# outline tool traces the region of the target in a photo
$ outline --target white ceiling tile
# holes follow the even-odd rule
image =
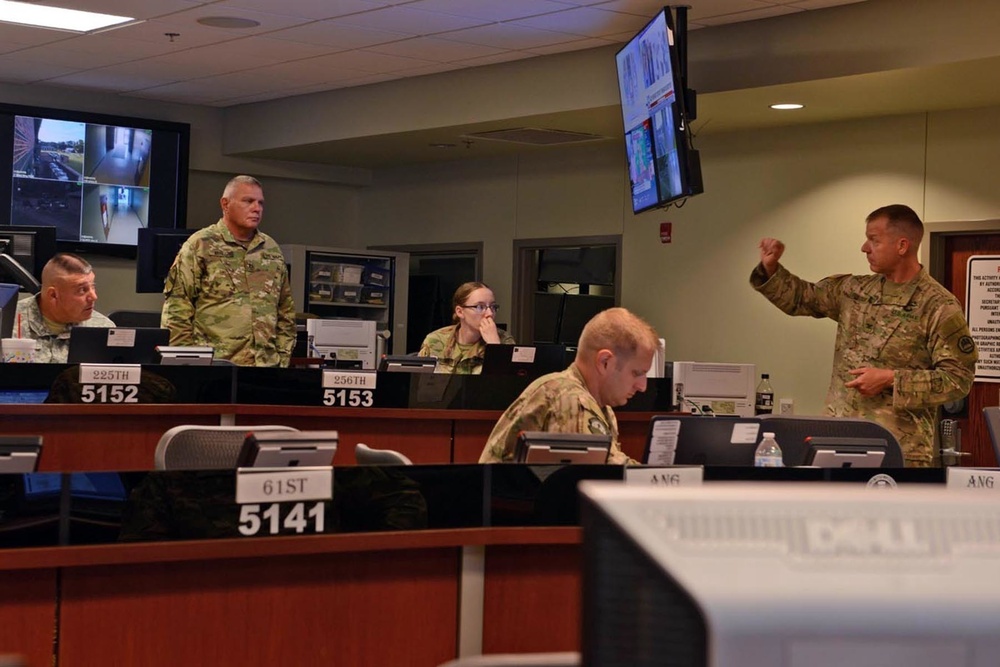
[[[250,47],[254,49],[254,53],[261,58],[275,62],[295,61],[329,54],[331,49],[319,45],[265,37],[254,37],[246,41]]]
[[[605,47],[618,42],[603,38],[585,38],[585,39],[557,44],[547,45],[526,50],[532,55],[549,55],[555,53],[559,53],[594,48]]]
[[[399,6],[376,9],[368,12],[351,15],[333,20],[335,24],[402,33],[413,36],[427,35],[473,27],[487,23],[487,19],[479,19],[440,13],[417,10]]]
[[[253,39],[228,42],[190,49],[175,53],[158,56],[155,60],[159,62],[198,65],[204,67],[206,75],[242,70],[274,63],[279,61],[256,52]]]
[[[641,17],[630,14],[606,11],[590,8],[575,8],[551,14],[514,21],[515,24],[556,32],[560,32],[589,37],[600,37],[625,31],[638,31],[648,22],[648,18]]]
[[[768,7],[740,12],[734,15],[727,15],[700,19],[699,22],[707,26],[719,25],[738,21],[743,22],[768,18],[795,13],[802,11],[793,7],[776,5]]]
[[[326,46],[339,50],[355,49],[409,38],[407,34],[378,30],[365,29],[354,27],[338,25],[331,21],[322,21],[275,32],[267,36],[276,39],[295,41]]]
[[[485,56],[462,61],[462,65],[468,67],[475,67],[513,61],[526,59],[526,53],[521,51],[507,51],[502,53],[491,56]]]
[[[401,71],[432,64],[428,61],[401,57],[378,53],[362,49],[362,50],[343,52],[324,57],[316,60],[322,60],[330,64],[334,68],[344,67],[349,69],[366,73],[383,73]]]
[[[717,22],[724,23],[736,22],[743,19],[735,18],[743,13],[761,9],[763,3],[756,0],[701,0],[692,6],[688,13],[689,20],[707,24],[707,19],[717,19],[721,17],[729,17]]]
[[[807,10],[814,10],[849,4],[854,4],[865,0],[793,0],[787,4],[794,7]]]
[[[146,41],[122,38],[113,33],[98,34],[78,36],[54,46],[83,54],[81,62],[86,63],[91,54],[103,54],[109,52],[116,52],[122,56],[120,61],[131,60],[137,60],[178,50],[178,46],[170,44],[168,40],[156,41]]]
[[[221,7],[215,4],[211,4],[181,12],[159,20],[162,22],[180,26],[194,26],[211,31],[221,38],[228,38],[234,36],[244,36],[269,32],[312,22],[313,19],[288,15],[280,13],[262,12],[248,9],[240,9],[233,7]],[[259,26],[247,28],[220,28],[199,24],[198,19],[221,16],[247,19],[259,22]]]
[[[416,37],[416,38],[369,47],[367,51],[411,58],[418,58],[443,63],[500,53],[503,49],[481,45],[429,37]]]
[[[282,0],[278,3],[273,0],[229,0],[213,6],[220,9],[237,8],[276,13],[316,20],[332,18],[375,9],[387,3],[370,0]]]
[[[109,51],[98,54],[83,54],[79,51],[62,49],[49,45],[22,50],[16,54],[21,58],[43,64],[62,66],[69,68],[73,71],[90,69],[120,63],[129,59],[127,54],[121,52]]]
[[[241,91],[198,82],[185,81],[132,92],[131,96],[153,99],[158,99],[197,104],[208,103],[214,100],[229,98],[240,95]]]
[[[441,37],[477,44],[481,44],[509,50],[529,49],[557,43],[579,40],[579,35],[574,35],[542,30],[510,23],[502,23],[456,31],[448,33]]]
[[[474,18],[492,22],[505,21],[566,9],[566,5],[548,0],[505,0],[501,1],[493,0],[419,0],[406,6],[411,8]]]
[[[104,69],[72,73],[71,74],[51,79],[47,83],[115,92],[133,91],[173,82],[175,80],[161,78],[145,75],[129,75]]]
[[[55,65],[43,63],[20,57],[17,53],[0,55],[0,81],[17,83],[35,81],[43,81],[47,79],[71,73],[77,69],[61,65]]]
[[[107,34],[123,39],[131,39],[141,41],[147,41],[159,44],[171,44],[176,49],[180,49],[210,44],[239,36],[218,29],[200,25],[192,21],[183,21],[175,22],[164,20],[153,20],[117,30]],[[167,33],[179,33],[173,39],[166,37]],[[100,34],[89,36],[99,38]]]
[[[662,0],[605,0],[596,7],[602,10],[612,11],[631,14],[646,17],[648,20],[662,10],[666,3]]]
[[[186,0],[60,0],[56,1],[48,1],[44,3],[72,9],[102,13],[120,16],[127,16],[142,19],[148,19],[196,7],[202,3]]]
[[[72,37],[74,33],[21,26],[4,23],[0,23],[0,44],[5,51],[10,43],[26,46],[31,46],[63,41]]]

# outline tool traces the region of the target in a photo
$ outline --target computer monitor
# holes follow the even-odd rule
[[[0,436],[0,473],[30,473],[36,470],[41,455],[42,445],[42,436]]]
[[[57,253],[57,230],[55,226],[43,225],[0,225],[0,253],[10,256],[34,276],[37,280],[41,280],[42,270],[46,263]]]
[[[482,375],[514,375],[524,377],[536,378],[549,373],[565,370],[567,363],[566,346],[559,344],[538,344],[530,346],[516,345],[490,344],[485,347],[482,369]]]
[[[4,283],[0,283],[0,338],[8,338],[12,337],[13,332],[16,319],[16,313],[19,291],[19,285]]]
[[[615,306],[615,298],[611,296],[567,294],[564,301],[557,342],[570,346],[576,346],[585,325],[598,313]]]
[[[989,495],[925,484],[879,492],[859,484],[733,483],[715,482],[695,487],[660,487],[584,482],[580,484],[582,531],[582,664],[636,666],[676,664],[722,667],[826,667],[850,665],[889,667],[928,667],[991,664],[998,652],[996,620],[1000,615],[1000,541],[994,528],[1000,521],[1000,505]],[[680,656],[667,664],[662,656]]]
[[[515,462],[531,464],[605,464],[611,444],[611,435],[543,432],[537,431],[532,432],[522,431],[518,436],[515,452]]]
[[[71,329],[67,362],[72,364],[89,363],[101,363],[158,364],[161,359],[156,346],[166,346],[169,342],[169,330],[165,328],[140,327],[130,328],[117,327],[112,328],[76,326]]]
[[[165,280],[180,248],[196,229],[138,228],[137,233],[136,293],[163,293]]]
[[[882,466],[889,445],[885,439],[873,438],[825,437],[807,437],[805,440],[807,448],[805,465],[826,468],[878,468]]]
[[[437,364],[437,357],[425,357],[405,355],[383,355],[378,366],[378,371],[383,372],[429,373],[433,373]]]
[[[338,431],[267,431],[251,432],[247,434],[238,457],[238,467],[282,467],[331,466],[338,446]]]
[[[658,415],[651,418],[642,463],[653,465],[753,466],[754,454],[760,439],[761,425],[759,419],[724,416],[673,415]]]

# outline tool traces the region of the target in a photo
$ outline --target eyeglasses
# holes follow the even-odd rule
[[[489,310],[495,313],[499,311],[500,307],[497,303],[488,304],[478,303],[471,305],[465,305],[461,306],[462,308],[471,309],[475,310],[477,313],[482,314]]]

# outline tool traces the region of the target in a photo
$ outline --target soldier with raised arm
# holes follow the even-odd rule
[[[870,418],[892,431],[899,442],[907,466],[927,467],[935,464],[935,421],[938,405],[967,396],[973,382],[977,351],[958,299],[932,278],[918,260],[918,250],[923,234],[923,223],[910,207],[898,204],[878,208],[866,218],[866,240],[861,248],[868,260],[873,275],[832,275],[814,284],[794,276],[779,263],[786,247],[779,239],[765,238],[759,242],[760,262],[750,276],[751,286],[788,315],[826,317],[838,322],[832,376],[826,400],[828,415]]]

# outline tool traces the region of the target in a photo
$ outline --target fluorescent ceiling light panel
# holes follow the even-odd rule
[[[0,0],[0,22],[12,23],[75,32],[89,32],[136,20],[131,17],[126,17],[39,5],[9,0]]]

